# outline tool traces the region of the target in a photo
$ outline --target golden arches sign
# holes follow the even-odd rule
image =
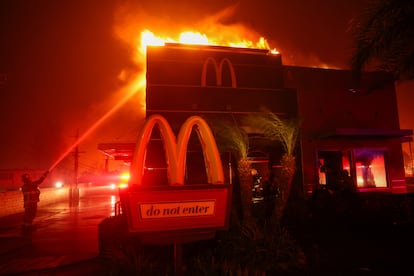
[[[222,79],[223,67],[225,63],[227,63],[230,71],[232,88],[236,88],[237,86],[236,74],[235,73],[234,68],[231,61],[227,58],[222,58],[219,64],[217,62],[214,58],[210,57],[208,57],[205,61],[203,65],[202,71],[201,82],[202,86],[206,87],[206,82],[207,68],[209,63],[213,64],[216,77],[216,80],[217,86],[222,86]]]
[[[163,142],[167,164],[167,169],[169,185],[178,186],[184,185],[184,181],[187,147],[194,125],[202,147],[206,169],[207,179],[209,184],[224,184],[223,168],[216,142],[210,128],[204,119],[198,116],[191,116],[185,121],[180,130],[178,137],[178,142],[167,120],[160,115],[152,115],[147,120],[138,138],[130,170],[130,183],[133,185],[141,185],[143,177],[148,143],[150,139],[153,128],[158,125]]]

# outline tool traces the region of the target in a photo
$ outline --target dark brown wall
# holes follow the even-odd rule
[[[313,186],[317,184],[317,151],[321,149],[338,150],[349,150],[353,148],[384,148],[387,152],[387,166],[389,181],[394,189],[392,191],[400,191],[400,185],[405,186],[403,161],[400,140],[397,136],[380,134],[399,130],[399,122],[396,95],[393,81],[389,75],[376,72],[364,75],[361,90],[356,93],[351,91],[352,81],[350,71],[313,68],[293,67],[284,67],[285,87],[296,88],[298,99],[298,114],[303,119],[301,133],[301,144],[304,184],[310,192]],[[327,138],[327,134],[335,134],[336,129],[356,129],[354,130],[378,129],[378,136],[374,130],[373,135],[332,135]]]
[[[231,48],[230,52],[228,47],[196,46],[171,44],[163,47],[152,46],[147,48],[147,84],[151,85],[188,86],[201,86],[201,81],[203,66],[208,58],[213,58],[219,65],[222,60],[226,58],[230,60],[236,74],[237,87],[242,88],[267,89],[279,89],[283,87],[281,55],[270,54],[268,50],[259,50]],[[207,86],[217,86],[213,69],[213,63],[207,64]],[[223,86],[230,86],[230,73],[228,65],[224,64],[221,76],[224,82]]]
[[[147,54],[147,86],[146,103],[147,115],[154,114],[163,114],[167,119],[171,117],[175,123],[178,118],[182,118],[180,124],[186,118],[195,114],[207,117],[225,117],[229,119],[242,116],[252,112],[259,112],[264,107],[279,114],[290,116],[296,116],[297,110],[297,102],[295,90],[283,88],[283,80],[281,56],[272,54],[266,50],[243,49],[223,47],[178,45],[172,44],[162,47],[149,47]],[[212,60],[216,62],[218,69],[221,61],[226,60],[230,61],[231,65],[226,62],[222,64],[222,70],[217,71]],[[216,72],[222,79],[222,84],[218,83],[216,79]],[[232,82],[231,66],[233,69],[235,82]],[[203,67],[205,78],[203,82]]]
[[[383,85],[369,92],[355,93],[350,92],[351,84],[351,75],[350,71],[321,69],[315,68],[291,67],[285,67],[285,87],[289,87],[297,89],[298,95],[298,103],[301,117],[306,118],[303,127],[317,133],[327,129],[342,128],[384,128],[399,129],[399,122],[396,95],[393,82],[389,79],[387,75],[382,75],[373,74],[371,84],[364,84],[368,87],[372,87],[376,81]]]

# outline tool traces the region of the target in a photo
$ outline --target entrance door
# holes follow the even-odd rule
[[[319,181],[320,186],[333,190],[337,190],[343,179],[345,172],[350,176],[351,175],[350,164],[350,151],[324,150],[322,151],[318,151],[318,159],[319,167],[318,171]]]

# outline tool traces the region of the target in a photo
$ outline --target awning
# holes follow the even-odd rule
[[[98,150],[104,153],[105,155],[110,157],[116,160],[131,161],[135,146],[135,143],[99,143],[98,146]]]
[[[410,138],[412,140],[413,130],[411,129],[369,129],[347,128],[338,128],[333,130],[325,132],[318,137],[323,138],[364,138],[377,139],[400,138]]]

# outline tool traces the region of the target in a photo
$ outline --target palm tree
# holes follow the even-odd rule
[[[252,209],[252,187],[251,164],[248,159],[249,145],[249,139],[247,133],[242,129],[232,122],[217,121],[212,124],[215,133],[215,137],[218,145],[222,151],[231,151],[234,155],[237,161],[237,171],[239,176],[240,184],[241,201],[243,213],[243,225],[251,227],[253,224]]]
[[[359,19],[355,20],[351,26],[355,36],[355,48],[351,60],[351,67],[357,78],[356,81],[359,81],[360,72],[366,69],[378,69],[382,71],[388,72],[394,75],[395,80],[405,80],[414,79],[414,1],[410,0],[376,0],[367,6],[366,11],[362,13]]]
[[[293,178],[296,168],[294,152],[297,144],[299,133],[299,125],[298,121],[294,119],[288,120],[283,120],[273,113],[264,108],[262,112],[246,116],[244,120],[244,124],[249,127],[263,133],[265,137],[271,141],[280,141],[285,151],[280,161],[282,169],[278,178],[278,182],[279,196],[275,212],[277,216],[277,222],[281,218],[290,194],[291,186]],[[240,181],[241,198],[243,213],[243,223],[247,226],[254,226],[254,220],[252,214],[252,169],[250,160],[248,159],[249,147],[249,139],[247,133],[241,128],[234,123],[221,121],[217,121],[210,124],[213,126],[218,146],[223,150],[230,150],[236,155],[237,161],[237,169]]]
[[[253,217],[252,205],[252,169],[251,162],[248,158],[249,148],[249,138],[246,131],[233,122],[217,121],[211,124],[220,150],[230,150],[238,160],[237,169],[240,181],[241,197],[243,212],[243,222],[236,227],[229,234],[228,244],[222,241],[227,251],[226,256],[230,262],[224,263],[224,267],[234,269],[236,275],[264,275],[266,270],[278,269],[278,267],[287,267],[286,264],[297,265],[303,260],[303,251],[289,234],[278,223],[281,217],[279,208],[277,209],[275,222],[262,228]],[[247,116],[243,125],[251,129],[255,129],[264,133],[266,137],[275,140],[281,141],[286,153],[282,158],[281,163],[283,167],[279,182],[287,183],[282,190],[284,195],[278,206],[285,205],[287,200],[295,168],[295,161],[294,152],[299,132],[298,124],[293,120],[282,120],[276,115],[270,112],[262,112],[255,115]]]
[[[299,136],[299,123],[297,119],[282,119],[277,115],[263,108],[263,113],[249,116],[246,118],[246,122],[250,125],[254,125],[259,131],[263,133],[264,137],[272,141],[279,141],[282,145],[285,151],[280,161],[281,170],[277,180],[279,193],[276,206],[275,204],[275,213],[277,222],[279,221],[283,214],[290,194],[293,178],[296,168],[294,152],[296,147]]]

